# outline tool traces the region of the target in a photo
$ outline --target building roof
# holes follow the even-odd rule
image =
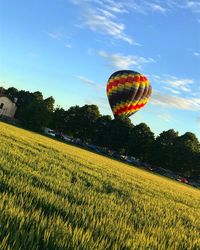
[[[11,102],[16,104],[13,100],[4,94],[1,94],[0,92],[0,97],[4,97],[8,98]]]

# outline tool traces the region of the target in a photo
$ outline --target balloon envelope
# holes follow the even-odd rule
[[[116,72],[112,74],[108,80],[106,89],[109,102],[113,113],[115,117],[123,116],[124,117],[128,117],[136,112],[142,108],[149,100],[152,90],[149,80],[143,75],[137,72],[130,70],[122,70]]]

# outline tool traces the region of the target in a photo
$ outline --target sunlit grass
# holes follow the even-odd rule
[[[28,250],[41,249],[138,249],[200,249],[200,191],[185,185],[121,163],[85,150],[50,139],[46,137],[1,123],[0,124],[0,249],[24,249]]]

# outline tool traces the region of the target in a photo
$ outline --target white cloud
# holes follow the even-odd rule
[[[166,113],[161,113],[163,114],[158,115],[158,117],[166,122],[170,122],[172,120],[172,116],[170,114]]]
[[[197,57],[200,57],[200,53],[196,52],[194,52],[193,55]]]
[[[194,12],[199,13],[200,11],[200,1],[198,0],[166,0],[164,4],[166,4],[165,7],[169,9],[184,9]],[[158,1],[159,3],[162,1]],[[162,2],[163,4],[163,1]]]
[[[72,45],[70,44],[65,44],[65,47],[68,48],[72,48]]]
[[[168,11],[170,11],[176,9],[185,9],[193,12],[200,13],[200,1],[198,0],[164,0],[166,1],[160,0],[136,0],[132,1],[130,0],[125,1],[129,3],[126,4],[135,11],[142,13],[149,14],[147,13],[151,11],[156,12],[165,13]]]
[[[109,10],[115,13],[128,13],[128,11],[125,7],[125,4],[123,2],[110,0],[104,0],[106,1],[102,1],[102,5]]]
[[[105,89],[105,86],[103,86],[99,84],[98,84],[91,80],[83,76],[75,76],[75,77],[85,84],[95,87],[97,87],[99,89]]]
[[[131,65],[133,65],[139,69],[140,69],[142,65],[147,63],[151,63],[155,62],[153,58],[146,58],[133,55],[126,55],[128,56],[121,54],[118,53],[114,54],[110,54],[104,51],[100,51],[99,54],[99,55],[107,60],[109,65],[116,67],[114,68],[122,69],[126,69],[130,68]]]
[[[87,27],[94,32],[100,33],[102,34],[111,36],[112,38],[122,40],[130,44],[138,45],[131,36],[127,34],[125,23],[123,21],[124,15],[130,15],[130,13],[136,12],[144,14],[148,14],[150,12],[159,13],[163,14],[172,10],[177,9],[185,9],[194,12],[200,12],[200,0],[168,0],[164,1],[160,0],[121,0],[117,1],[113,0],[71,0],[72,3],[77,5],[80,8],[81,14],[80,16],[83,20],[81,27]]]
[[[190,85],[194,83],[195,82],[191,79],[179,79],[173,76],[170,77],[170,78],[163,81],[164,82],[168,84],[173,88],[180,90],[184,92],[191,92]]]
[[[59,40],[63,38],[63,34],[60,32],[51,32],[47,33],[50,38],[57,40]]]
[[[151,10],[157,12],[165,13],[167,10],[167,9],[158,4],[152,3],[150,3],[148,4]]]
[[[90,80],[83,76],[76,76],[76,78],[77,78],[83,82],[87,84],[95,86],[96,84],[94,81]]]
[[[175,96],[165,94],[158,91],[154,90],[152,94],[151,103],[151,104],[156,105],[157,105],[169,108],[174,108],[184,110],[200,111],[200,98],[186,98]]]
[[[133,11],[143,14],[147,13],[146,12],[146,11],[144,7],[145,6],[140,3],[142,2],[137,3],[136,1],[128,1],[128,0],[124,2],[124,6],[126,6],[126,8],[130,11],[128,12],[133,12]]]
[[[199,11],[200,13],[200,4],[199,0],[192,0],[194,1],[190,0],[167,0],[167,5],[172,9],[184,9],[194,12],[198,13]]]
[[[193,1],[187,0],[185,4],[185,8],[187,8],[193,11],[194,12],[200,13],[200,1],[198,0]]]
[[[152,77],[156,82],[160,82],[162,78],[161,76],[157,75],[152,75]]]
[[[105,17],[110,18],[116,18],[116,16],[110,12],[106,10],[99,8],[98,7],[98,11],[102,13]]]
[[[182,78],[178,78],[175,76],[169,75],[165,75],[161,77],[162,76],[155,76],[155,75],[151,77],[158,83],[161,83],[163,88],[170,91],[170,92],[175,94],[179,94],[182,92],[186,93],[190,93],[192,90],[192,85],[194,84],[194,80],[192,79]],[[168,86],[163,86],[163,84],[167,85]]]
[[[128,11],[123,2],[118,1],[118,2],[111,0],[82,0],[84,1],[76,0],[72,0],[72,2],[80,7],[81,11],[81,15],[83,19],[83,25],[82,27],[86,26],[91,30],[94,32],[100,33],[104,35],[108,35],[116,39],[122,40],[130,44],[137,45],[139,44],[137,42],[136,44],[133,40],[125,31],[126,28],[124,23],[123,22],[119,20],[119,15],[124,13],[128,13]]]
[[[129,36],[124,33],[125,25],[122,23],[114,21],[109,17],[106,15],[102,13],[97,13],[99,12],[89,9],[91,10],[88,10],[84,13],[85,23],[91,30],[96,32],[109,35],[117,39],[123,40],[129,43],[129,44],[133,44],[133,40]]]
[[[151,12],[160,13],[162,14],[166,12],[172,8],[172,5],[174,8],[174,6],[171,1],[161,1],[157,0],[153,1],[147,0],[140,1],[142,0],[135,1],[137,0],[133,1],[129,0],[128,2],[127,0],[125,5],[126,5],[131,9],[131,13],[133,11],[135,11],[142,14],[147,14]]]
[[[72,48],[72,45],[70,43],[66,42],[66,41],[70,38],[63,33],[65,32],[55,31],[53,32],[46,32],[47,34],[50,38],[59,42],[63,45],[64,45],[64,47],[68,48]]]
[[[169,91],[174,94],[180,94],[181,92],[172,88],[168,87],[162,87],[165,89]]]
[[[116,1],[112,0],[71,0],[74,4],[79,5],[83,5],[98,6],[98,5],[106,9],[111,12],[116,13],[129,13],[133,11],[133,10],[140,13],[146,13],[146,14],[151,11],[156,12],[164,13],[167,11],[175,9],[187,9],[193,12],[200,12],[200,1],[198,0],[164,0],[166,1],[160,0],[120,0]]]

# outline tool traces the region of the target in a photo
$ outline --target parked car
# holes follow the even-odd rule
[[[182,178],[178,178],[177,181],[184,182],[182,183],[188,184],[189,182],[187,178],[183,177]]]
[[[116,159],[120,159],[120,154],[116,152],[114,152],[110,155]]]
[[[49,128],[45,127],[46,128],[43,128],[44,133],[47,135],[55,137],[56,136],[56,132],[53,130]]]
[[[134,157],[130,157],[130,156],[126,158],[126,162],[130,164],[133,164],[135,166],[141,166],[141,162],[135,158]]]

